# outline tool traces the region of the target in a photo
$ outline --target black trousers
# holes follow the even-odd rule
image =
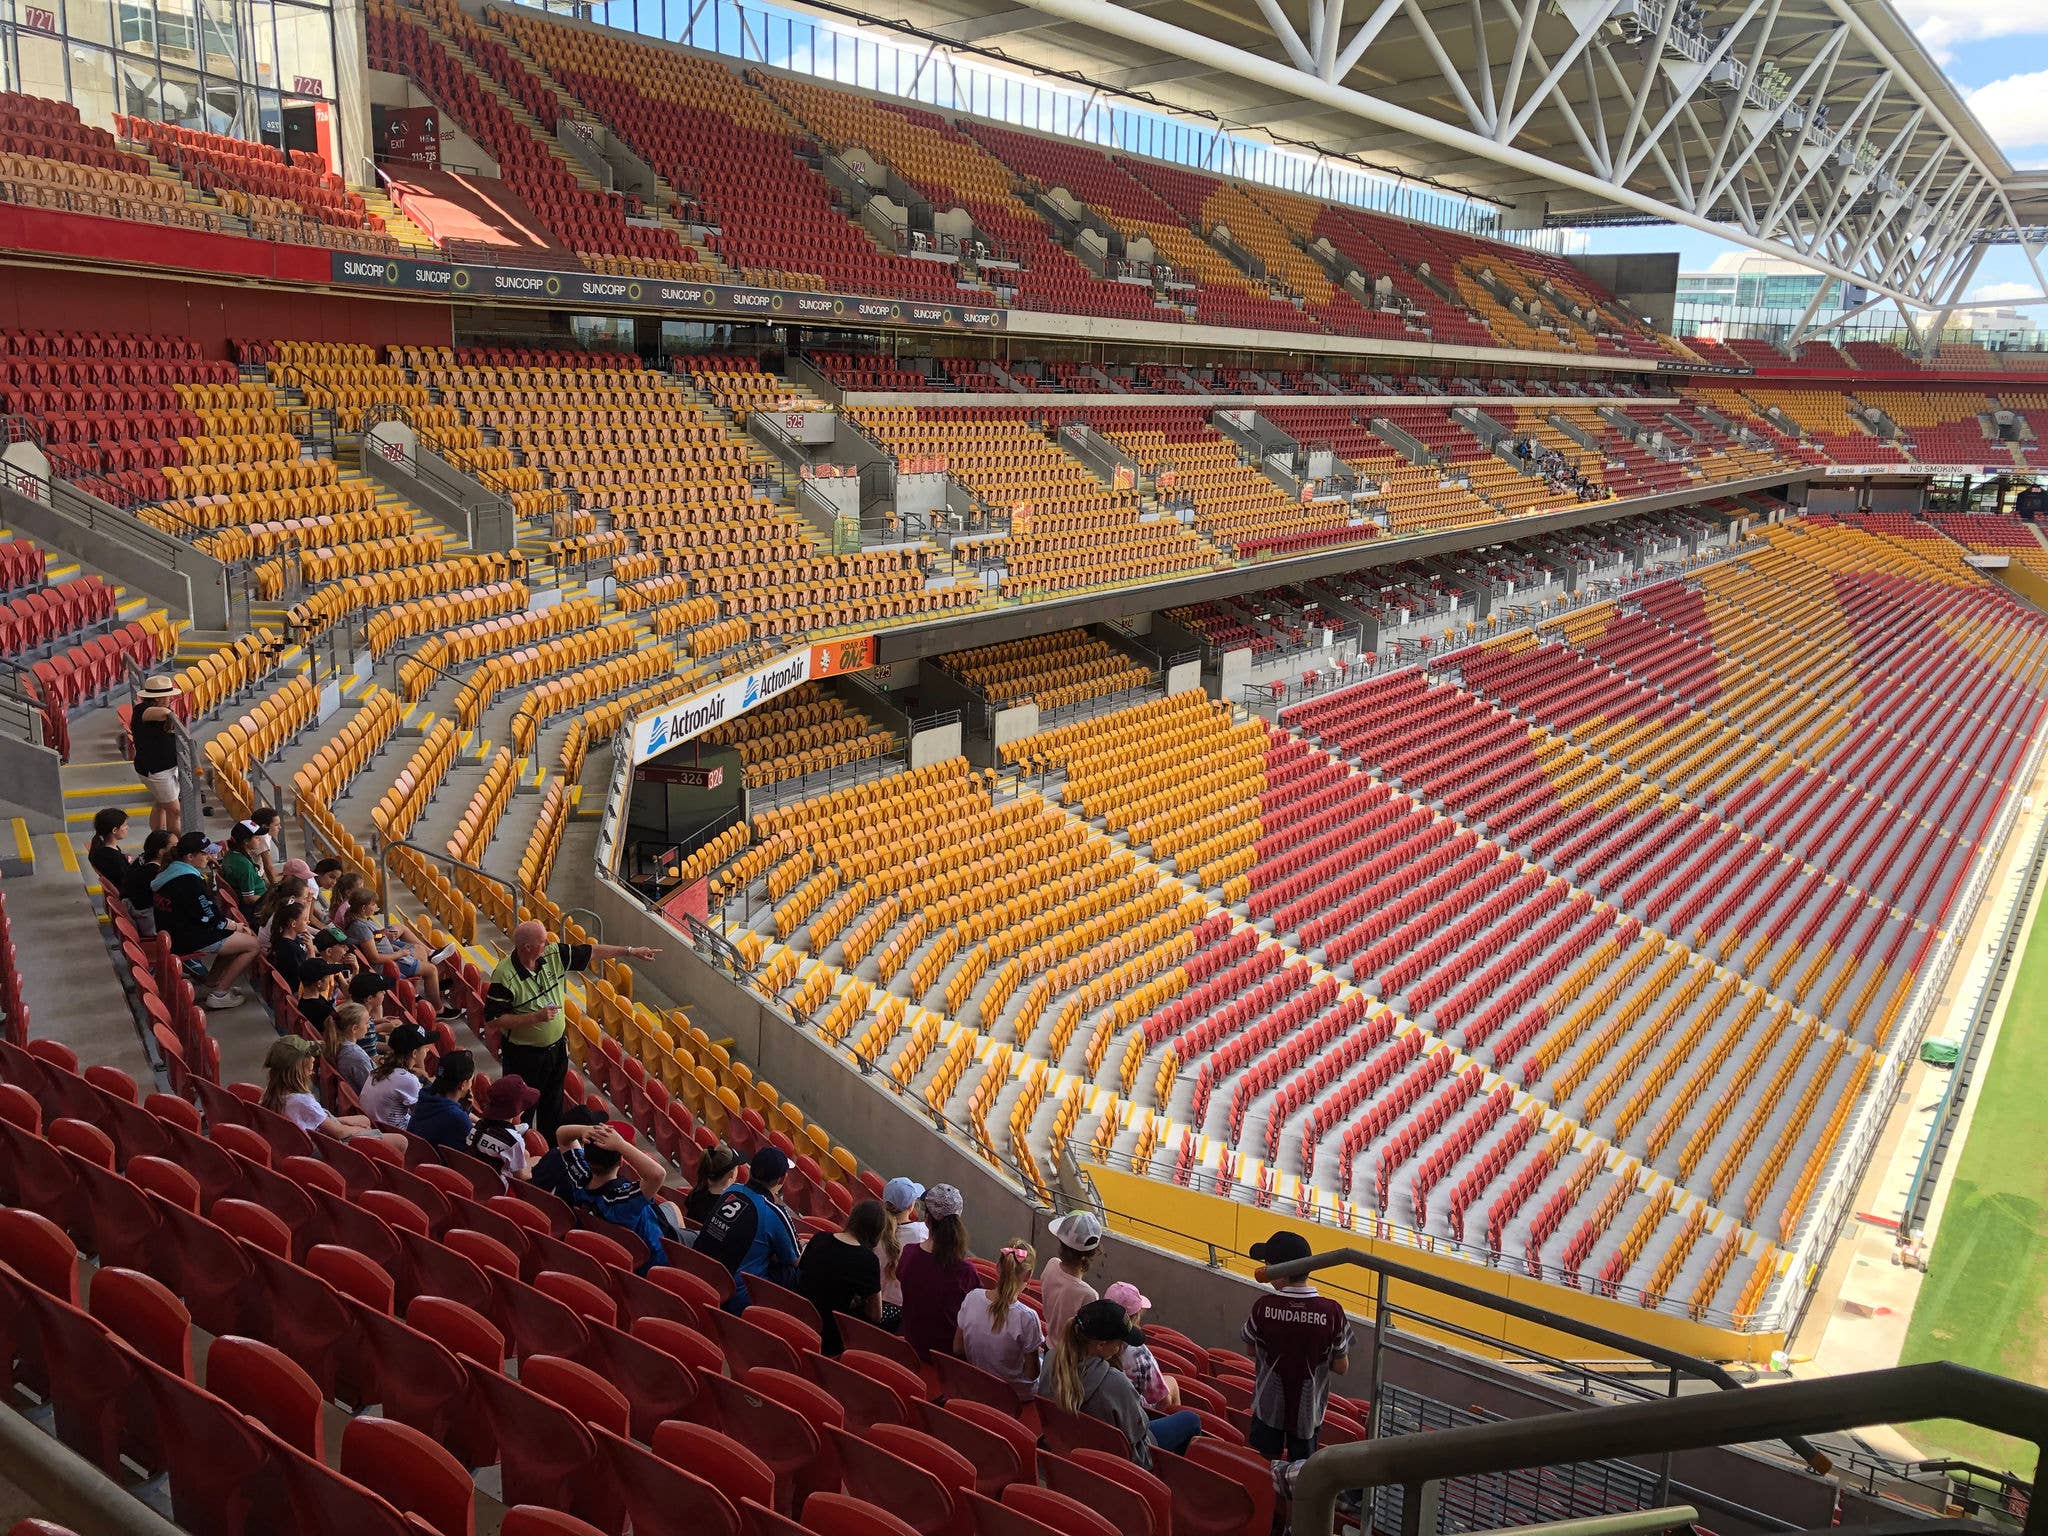
[[[566,1036],[546,1046],[521,1045],[506,1039],[501,1046],[501,1060],[504,1073],[518,1075],[540,1095],[534,1110],[536,1128],[551,1146],[564,1111],[564,1091],[569,1063]]]

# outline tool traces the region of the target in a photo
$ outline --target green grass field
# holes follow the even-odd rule
[[[2048,904],[2034,922],[1988,1070],[1980,1068],[1974,1089],[1978,1100],[1903,1349],[1904,1363],[1946,1359],[2048,1386],[2048,1093]],[[2032,1477],[2034,1453],[2031,1445],[1956,1422],[1937,1421],[1899,1429],[1931,1455],[1952,1455]]]

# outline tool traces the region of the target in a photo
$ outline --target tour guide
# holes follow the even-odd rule
[[[517,1075],[540,1094],[535,1109],[535,1123],[543,1138],[551,1142],[561,1121],[568,1061],[562,1008],[568,971],[585,971],[592,962],[617,958],[654,959],[660,952],[651,947],[550,942],[545,928],[537,921],[524,921],[513,930],[511,950],[491,973],[483,1018],[505,1031],[500,1058],[504,1073]]]

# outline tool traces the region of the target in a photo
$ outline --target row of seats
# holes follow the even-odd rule
[[[1153,671],[1104,640],[1075,630],[956,652],[938,659],[936,665],[980,693],[993,707],[1029,701],[1043,713],[1146,685],[1155,679]]]

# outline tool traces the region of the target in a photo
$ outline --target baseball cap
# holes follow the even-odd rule
[[[925,1186],[907,1177],[898,1176],[886,1182],[883,1193],[883,1203],[891,1209],[900,1211],[910,1209],[925,1193]]]
[[[1130,1324],[1124,1307],[1106,1297],[1084,1305],[1073,1315],[1072,1326],[1080,1338],[1093,1342],[1115,1341],[1134,1346],[1144,1346],[1146,1337],[1142,1330]]]
[[[176,845],[176,855],[181,858],[200,852],[217,855],[223,851],[221,845],[210,838],[206,831],[194,830],[181,835]]]
[[[394,983],[380,972],[366,971],[356,975],[349,984],[351,999],[362,1003],[372,997],[394,990]]]
[[[926,1213],[935,1220],[959,1216],[964,1208],[964,1197],[955,1186],[943,1183],[926,1188],[922,1197]]]
[[[1104,1235],[1102,1223],[1092,1212],[1075,1210],[1050,1223],[1048,1231],[1065,1246],[1080,1252],[1092,1252],[1099,1247]]]
[[[299,984],[304,985],[320,981],[329,977],[346,973],[348,969],[346,965],[338,962],[318,960],[304,962],[299,968],[298,975]]]
[[[1281,1264],[1309,1257],[1313,1251],[1306,1239],[1298,1233],[1286,1229],[1274,1233],[1269,1239],[1252,1245],[1249,1256],[1263,1264]]]
[[[784,1178],[789,1171],[790,1163],[788,1157],[778,1148],[766,1145],[754,1153],[750,1162],[748,1181],[750,1185],[772,1184]]]
[[[513,1121],[538,1102],[540,1092],[533,1088],[518,1074],[505,1074],[492,1083],[484,1099],[484,1113],[492,1120]]]
[[[270,1072],[289,1070],[305,1059],[317,1053],[320,1047],[314,1042],[298,1035],[279,1036],[267,1050],[264,1061],[265,1069]]]
[[[430,1043],[432,1038],[425,1029],[415,1023],[407,1022],[399,1025],[391,1033],[388,1044],[390,1052],[394,1057],[402,1060]]]
[[[1133,1283],[1121,1281],[1109,1286],[1105,1291],[1102,1299],[1113,1302],[1132,1313],[1142,1312],[1150,1309],[1152,1304]]]
[[[319,930],[314,938],[315,948],[322,949],[337,947],[346,947],[349,941],[344,933],[336,927],[328,926]]]
[[[310,882],[315,878],[312,866],[302,859],[293,858],[286,861],[280,870],[283,876],[298,878]]]

